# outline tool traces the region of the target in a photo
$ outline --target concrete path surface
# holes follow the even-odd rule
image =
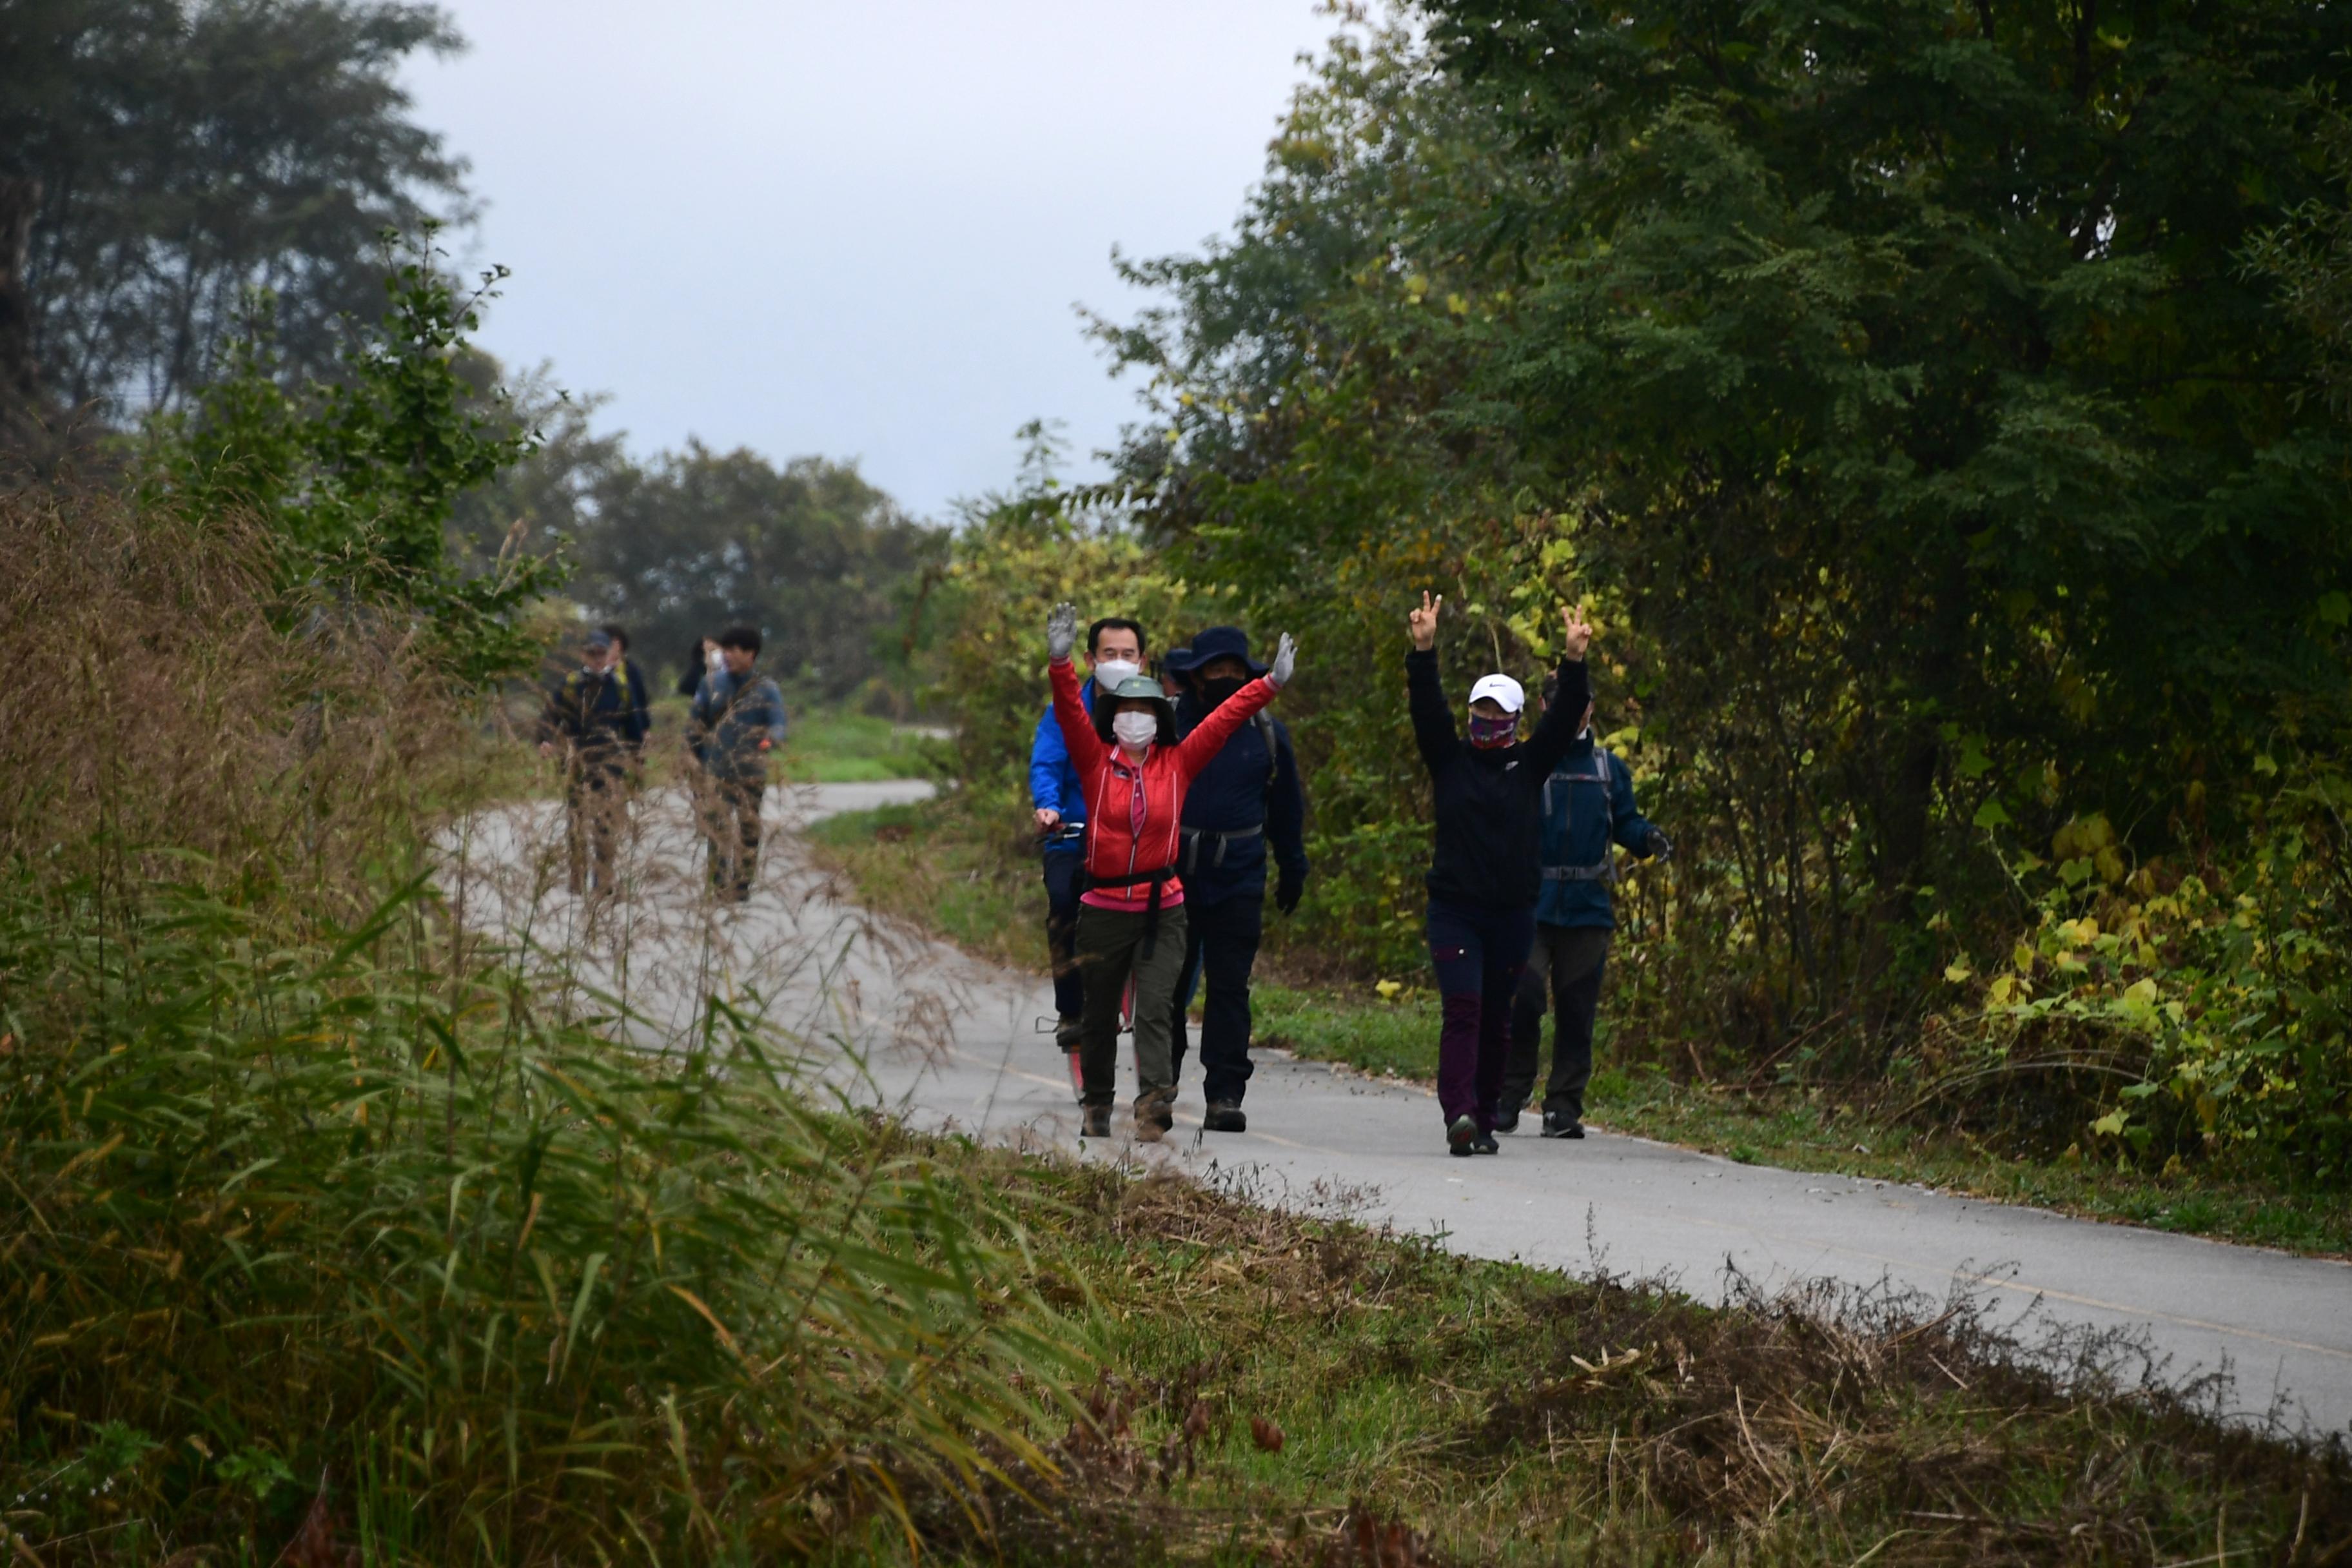
[[[2088,1221],[1889,1184],[1750,1166],[1648,1141],[1598,1131],[1581,1142],[1507,1135],[1497,1158],[1451,1158],[1434,1099],[1424,1089],[1262,1050],[1247,1099],[1247,1133],[1202,1134],[1197,1071],[1187,1076],[1173,1136],[1159,1145],[1134,1145],[1124,1105],[1134,1090],[1122,1061],[1121,1109],[1108,1156],[1132,1155],[1224,1176],[1277,1201],[1353,1203],[1360,1215],[1470,1254],[1568,1269],[1665,1278],[1702,1299],[1721,1299],[1736,1273],[1767,1291],[1816,1279],[1979,1298],[1998,1322],[2143,1334],[2176,1382],[2219,1370],[2235,1375],[2234,1408],[2329,1432],[2352,1428],[2352,1266]],[[772,1022],[829,1055],[834,1082],[851,1099],[897,1107],[922,1124],[1076,1150],[1076,1113],[1062,1058],[1036,1024],[1053,1012],[1048,983],[978,963],[938,942],[870,920],[781,840],[751,902],[716,916],[695,894],[692,839],[682,801],[659,799],[642,806],[628,886],[619,905],[584,925],[575,900],[547,889],[552,821],[543,806],[475,823],[463,858],[477,891],[467,919],[533,929],[539,942],[588,953],[642,1016],[648,1044],[677,1037],[711,993],[754,994]],[[927,785],[826,785],[771,795],[769,819],[784,833],[823,814],[919,797]]]

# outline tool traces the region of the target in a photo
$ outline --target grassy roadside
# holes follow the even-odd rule
[[[2200,1174],[2171,1178],[2063,1159],[2016,1157],[1959,1133],[1891,1123],[1810,1090],[1680,1082],[1652,1067],[1601,1068],[1591,1087],[1589,1110],[1596,1124],[1747,1162],[1917,1184],[2111,1221],[2319,1254],[2352,1253],[2352,1215],[2337,1194],[2294,1194]],[[949,801],[836,816],[814,831],[818,854],[852,879],[869,906],[936,931],[984,958],[1034,970],[1044,966],[1043,898],[1034,873],[982,841]],[[1265,982],[1255,990],[1259,1038],[1306,1057],[1424,1081],[1435,1076],[1435,998],[1410,988],[1385,998],[1370,987],[1351,992]],[[1609,1061],[1605,1017],[1597,1057]]]
[[[1006,1512],[1006,1560],[1408,1564],[1450,1563],[2164,1563],[2233,1561],[2320,1562],[2352,1540],[2352,1477],[2343,1458],[2215,1425],[2200,1405],[2142,1387],[2143,1363],[2121,1342],[2025,1348],[1993,1337],[1946,1302],[1819,1296],[1707,1307],[1634,1282],[1584,1279],[1450,1256],[1428,1242],[1376,1234],[1335,1215],[1275,1212],[1194,1184],[966,1147],[951,1157],[1016,1212],[1054,1215],[1032,1229],[1034,1289],[1081,1323],[1107,1369],[1090,1394],[1096,1430],[1073,1428],[1057,1451],[1074,1473],[1049,1517]],[[942,1516],[938,1544],[967,1550]]]

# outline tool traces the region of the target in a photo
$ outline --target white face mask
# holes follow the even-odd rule
[[[1094,664],[1094,679],[1104,693],[1113,692],[1121,681],[1139,676],[1142,672],[1139,664],[1121,659],[1104,659]]]
[[[1131,749],[1139,749],[1157,739],[1160,726],[1158,715],[1154,712],[1129,710],[1115,714],[1112,722],[1113,733],[1122,744]]]

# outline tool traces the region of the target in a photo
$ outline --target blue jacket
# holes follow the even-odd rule
[[[1034,734],[1029,771],[1033,806],[1057,811],[1066,829],[1083,826],[1087,814],[1084,794],[1060,726],[1050,705],[1039,720]],[[1047,837],[1045,852],[1078,854],[1083,847],[1081,836],[1074,831]],[[1097,687],[1090,679],[1081,686],[1080,700],[1088,713],[1092,714]]]
[[[1578,737],[1545,783],[1541,794],[1540,858],[1544,876],[1537,910],[1538,923],[1559,927],[1614,929],[1611,883],[1614,879],[1613,842],[1637,856],[1648,858],[1654,827],[1637,809],[1629,768],[1620,760],[1598,746],[1589,732]]]
[[[1303,879],[1309,868],[1303,843],[1304,800],[1295,753],[1286,726],[1262,713],[1238,730],[1191,784],[1181,811],[1182,847],[1178,867],[1188,903],[1213,905],[1233,897],[1264,897],[1268,852],[1285,877]],[[1179,734],[1191,733],[1206,710],[1189,694],[1176,703]]]
[[[781,692],[773,681],[755,672],[738,678],[723,670],[705,676],[698,685],[692,710],[695,752],[712,777],[735,780],[765,780],[767,755],[759,749],[763,739],[780,747],[786,739],[787,721]]]

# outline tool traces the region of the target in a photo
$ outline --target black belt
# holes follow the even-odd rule
[[[1223,868],[1227,849],[1234,844],[1249,842],[1263,836],[1265,829],[1262,824],[1245,829],[1217,831],[1194,828],[1181,828],[1180,833],[1184,842],[1181,862],[1183,872],[1190,874],[1198,868],[1200,846],[1202,839],[1216,840],[1215,855],[1210,863],[1212,868]]]
[[[1082,866],[1077,880],[1078,896],[1097,888],[1129,887],[1147,881],[1150,886],[1143,938],[1138,961],[1149,960],[1155,950],[1164,884],[1177,875],[1173,865],[1122,876],[1097,876]]]

